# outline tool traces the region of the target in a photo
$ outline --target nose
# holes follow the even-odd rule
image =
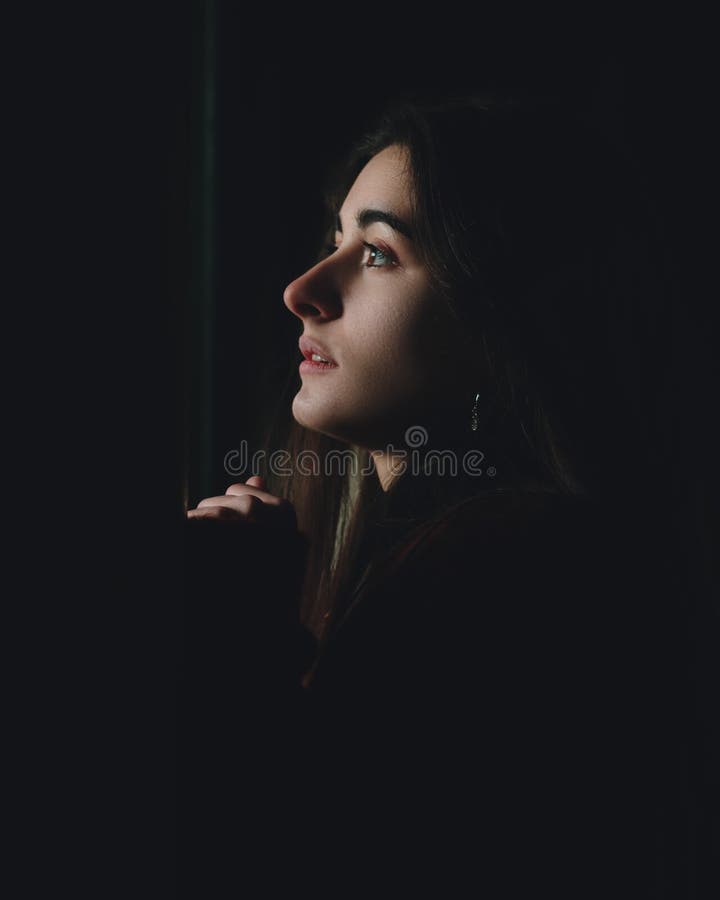
[[[322,260],[288,285],[285,289],[283,296],[284,304],[291,312],[302,320],[309,318],[320,320],[336,318],[340,314],[341,306],[341,298],[339,288],[330,258]]]

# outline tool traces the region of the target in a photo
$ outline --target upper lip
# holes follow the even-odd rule
[[[303,355],[306,359],[310,360],[313,353],[320,356],[327,361],[336,365],[337,364],[323,344],[316,340],[305,335],[299,337],[299,347]]]

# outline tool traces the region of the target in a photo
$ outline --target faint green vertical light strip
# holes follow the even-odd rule
[[[192,386],[191,445],[189,488],[191,502],[216,493],[211,486],[214,430],[213,373],[215,319],[216,261],[216,163],[217,129],[217,15],[216,0],[204,0],[202,8],[199,76],[201,80],[197,118],[199,129],[197,144],[198,173],[195,182],[198,237],[195,246],[194,313],[191,318],[191,347],[195,358],[191,362],[194,382]]]

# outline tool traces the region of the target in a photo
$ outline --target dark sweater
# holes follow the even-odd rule
[[[439,511],[432,484],[399,480],[398,489],[378,498],[359,562],[358,582],[346,612],[319,653],[307,688],[273,686],[245,732],[229,729],[222,734],[246,768],[237,776],[253,837],[246,865],[265,855],[301,866],[317,855],[318,872],[329,866],[371,889],[381,879],[398,879],[408,893],[432,884],[454,897],[459,883],[470,893],[496,897],[546,889],[555,897],[655,897],[661,824],[659,776],[666,759],[659,723],[660,624],[653,615],[655,599],[640,557],[629,543],[634,527],[590,502],[543,492],[502,490],[456,498]],[[218,778],[230,798],[239,787],[227,774]]]
[[[324,785],[317,795],[328,805],[325,822],[342,824],[339,854],[349,839],[373,838],[362,863],[374,870],[390,857],[407,878],[460,877],[473,891],[536,890],[544,883],[554,896],[651,897],[657,872],[659,778],[664,748],[659,739],[658,633],[650,580],[631,542],[631,523],[616,521],[594,503],[549,493],[502,490],[468,498],[424,521],[422,507],[432,499],[407,481],[400,492],[382,500],[367,542],[375,564],[366,569],[347,611],[319,656],[304,697],[302,724],[307,769]],[[338,834],[333,826],[325,836],[332,843]]]

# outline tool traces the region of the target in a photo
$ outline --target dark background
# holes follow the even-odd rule
[[[89,17],[35,23],[37,62],[32,68],[48,117],[28,146],[33,184],[50,211],[48,251],[33,267],[54,286],[43,329],[49,348],[39,355],[43,405],[32,407],[33,483],[46,474],[48,439],[61,489],[61,515],[34,520],[26,566],[50,609],[32,613],[31,654],[21,679],[44,726],[31,772],[48,812],[50,845],[75,848],[60,854],[65,865],[103,896],[125,887],[134,896],[174,896],[175,680],[184,634],[180,603],[183,504],[226,489],[223,456],[246,438],[252,447],[269,404],[276,403],[301,326],[282,304],[283,287],[305,269],[316,238],[322,176],[363,121],[396,89],[514,87],[566,96],[642,162],[659,195],[676,290],[675,347],[662,405],[670,422],[667,481],[659,485],[678,523],[677,571],[684,588],[677,597],[678,652],[683,662],[690,792],[679,816],[667,897],[702,897],[713,866],[718,791],[716,493],[712,313],[717,291],[710,237],[713,128],[712,55],[705,46],[702,23],[580,16],[492,21],[484,8],[469,12],[368,9],[241,10],[239,3],[184,2],[95,12]]]

